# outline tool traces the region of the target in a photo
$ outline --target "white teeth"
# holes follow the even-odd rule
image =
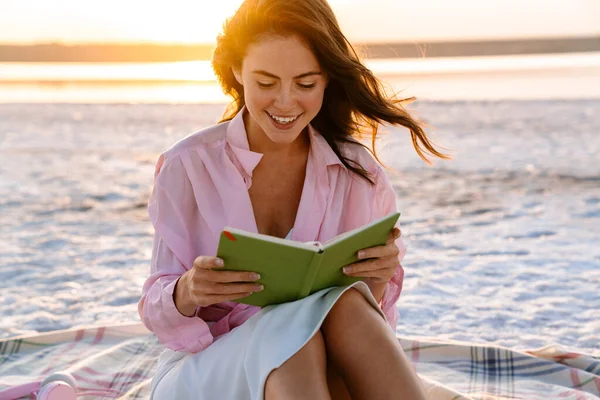
[[[280,117],[270,114],[269,114],[273,120],[274,119],[277,122],[282,124],[286,124],[290,123],[294,121],[298,118],[298,116],[294,117]]]

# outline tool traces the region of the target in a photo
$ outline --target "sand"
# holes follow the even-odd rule
[[[413,107],[431,125],[436,141],[453,151],[456,160],[428,167],[415,156],[406,131],[393,129],[381,145],[383,159],[399,173],[390,176],[397,192],[403,233],[409,247],[404,265],[406,272],[404,292],[398,303],[401,317],[397,332],[405,336],[430,336],[523,348],[535,347],[554,342],[589,353],[600,350],[600,189],[600,100],[568,100],[562,101],[443,102],[419,102]],[[105,324],[137,320],[136,304],[149,267],[152,229],[145,208],[151,188],[154,165],[159,153],[181,137],[216,122],[223,105],[128,105],[2,104],[0,114],[0,337],[62,329],[80,325]]]

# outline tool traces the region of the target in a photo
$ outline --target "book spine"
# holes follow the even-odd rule
[[[314,253],[313,257],[310,264],[305,277],[297,299],[301,299],[308,296],[313,286],[314,282],[316,276],[323,259],[323,251],[321,250]]]

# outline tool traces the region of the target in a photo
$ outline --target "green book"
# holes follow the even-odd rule
[[[224,260],[226,270],[258,272],[261,276],[259,283],[265,287],[263,291],[254,293],[236,301],[238,302],[262,307],[300,299],[327,287],[348,285],[360,280],[360,278],[346,276],[342,271],[343,267],[358,261],[357,252],[362,249],[373,247],[385,244],[401,213],[394,213],[357,229],[342,234],[324,243],[314,242],[304,243],[227,227],[221,232],[217,255]]]

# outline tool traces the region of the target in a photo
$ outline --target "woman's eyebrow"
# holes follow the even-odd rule
[[[314,75],[322,75],[322,73],[318,71],[311,71],[299,75],[294,77],[293,79],[298,79]],[[262,70],[255,70],[251,72],[257,74],[258,74],[277,79],[281,79],[279,77],[266,71]]]

